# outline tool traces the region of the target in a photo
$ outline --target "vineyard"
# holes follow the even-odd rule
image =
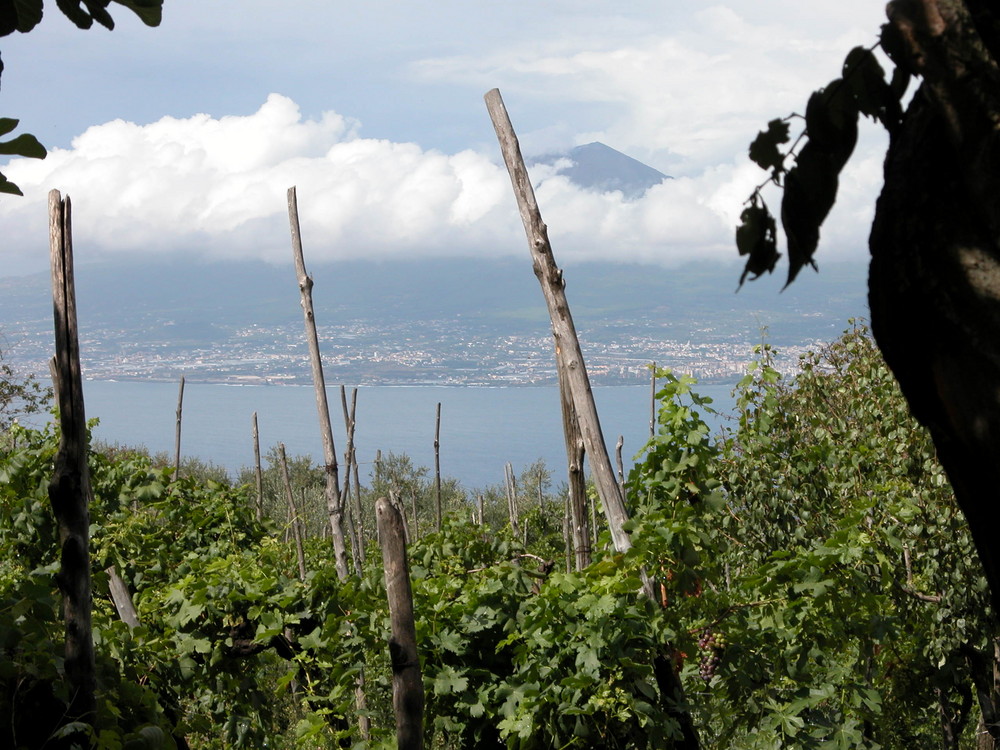
[[[441,532],[435,530],[434,486],[425,473],[397,455],[361,488],[364,561],[352,559],[350,576],[338,578],[320,500],[324,469],[293,457],[290,483],[301,504],[305,575],[300,573],[277,450],[264,473],[261,521],[254,484],[212,480],[193,463],[182,473],[127,448],[91,450],[93,622],[97,667],[97,714],[93,727],[63,724],[68,705],[58,589],[58,535],[47,492],[58,436],[13,425],[5,431],[0,459],[0,669],[0,743],[10,747],[57,747],[61,736],[102,748],[395,746],[387,603],[374,519],[375,497],[395,494],[412,502],[408,558],[425,706],[422,728],[426,747],[668,747],[685,742],[677,716],[686,714],[704,747],[899,748],[977,747],[975,737],[993,717],[996,626],[987,616],[989,594],[969,537],[926,434],[915,425],[865,330],[853,327],[840,340],[803,360],[801,375],[789,382],[769,366],[773,353],[765,346],[739,388],[739,413],[724,435],[711,435],[701,418],[709,408],[689,380],[662,373],[657,428],[626,483],[631,549],[616,554],[606,527],[595,528],[591,562],[580,570],[568,555],[562,492],[540,494],[531,480],[515,483],[520,529],[512,530],[505,487],[467,497],[450,487]],[[129,625],[114,606],[110,583],[118,575],[134,601],[136,621]],[[687,701],[678,707],[668,688],[678,675]],[[657,601],[638,595],[645,578],[652,579]]]

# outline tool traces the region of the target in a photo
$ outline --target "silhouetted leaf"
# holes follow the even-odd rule
[[[154,27],[160,25],[162,18],[162,0],[115,0],[116,3],[128,8],[139,17],[142,22],[148,26]]]
[[[0,135],[5,135],[13,130],[17,127],[19,120],[14,118],[0,118]]]
[[[902,111],[898,96],[886,81],[884,71],[871,50],[861,47],[855,47],[846,57],[843,67],[843,78],[854,98],[859,111],[865,115],[881,122],[889,129],[893,129],[902,117]]]
[[[0,174],[0,193],[22,196],[23,194],[17,185],[7,179],[4,175]]]
[[[818,244],[820,227],[835,202],[838,185],[838,175],[842,164],[837,157],[810,140],[796,157],[796,165],[786,175],[781,213],[782,224],[787,238],[789,265],[789,274],[787,283],[791,283],[804,265],[809,264],[815,267],[812,258]]]
[[[43,0],[3,0],[0,4],[0,36],[8,35],[16,31],[26,33],[35,27],[42,20]]]
[[[776,244],[776,224],[766,205],[755,196],[753,203],[741,213],[741,222],[736,231],[736,242],[740,254],[749,256],[739,282],[741,287],[748,275],[752,274],[751,281],[764,273],[772,271],[779,257]]]
[[[63,13],[68,18],[79,28],[84,29],[89,29],[93,24],[93,20],[90,14],[80,6],[80,0],[56,0],[57,6]]]
[[[828,153],[840,162],[839,170],[849,158],[856,144],[858,111],[857,104],[842,79],[836,79],[826,87],[815,92],[811,95],[806,107],[806,131],[810,142]]]
[[[773,170],[773,176],[777,177],[783,170],[783,163],[784,157],[778,148],[779,144],[786,143],[789,139],[789,124],[781,119],[776,119],[769,122],[767,131],[761,131],[749,147],[749,157],[764,170]]]

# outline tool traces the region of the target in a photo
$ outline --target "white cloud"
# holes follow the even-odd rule
[[[487,10],[476,10],[480,30],[497,26],[492,45],[456,38],[441,56],[424,57],[409,64],[410,85],[431,84],[437,92],[499,87],[525,108],[510,111],[529,152],[598,139],[674,176],[637,201],[583,191],[549,171],[536,170],[539,202],[560,262],[596,257],[669,263],[695,258],[734,257],[733,232],[744,199],[764,175],[745,158],[748,142],[769,119],[802,108],[808,92],[836,75],[848,48],[874,39],[882,11],[866,0],[851,0],[817,7],[781,0],[762,6],[754,0],[677,4],[642,2],[626,12],[597,2],[560,3],[561,12],[543,12],[537,27],[505,16],[494,25]],[[144,125],[118,120],[90,127],[66,149],[54,149],[45,161],[15,160],[2,170],[25,190],[26,198],[0,198],[5,238],[0,257],[9,267],[25,256],[46,257],[45,192],[53,186],[72,196],[78,254],[197,252],[210,257],[250,257],[289,262],[285,189],[297,184],[306,261],[350,257],[525,253],[524,238],[506,172],[494,162],[496,151],[483,110],[480,149],[446,153],[407,142],[362,137],[359,122],[331,111],[308,119],[292,99],[273,93],[256,112],[243,116],[166,117]],[[880,174],[881,138],[866,136],[842,181],[841,199],[823,232],[822,257],[863,253]],[[536,4],[516,5],[526,13],[541,13]],[[557,116],[538,119],[537,109]]]

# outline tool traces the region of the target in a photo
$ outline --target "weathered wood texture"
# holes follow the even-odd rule
[[[560,393],[562,421],[567,460],[568,484],[568,507],[574,562],[576,570],[581,570],[591,563],[591,552],[590,533],[587,512],[586,479],[584,471],[585,447],[572,399],[567,383],[565,368],[559,363],[557,369]],[[556,350],[557,360],[561,355],[557,345]]]
[[[391,634],[389,648],[393,681],[393,702],[397,731],[397,747],[401,750],[420,750],[423,746],[424,693],[417,647],[412,596],[402,518],[398,510],[385,497],[376,501],[376,517],[383,558],[387,598],[390,612]]]
[[[441,415],[441,403],[438,401],[436,409],[436,422],[434,443],[435,467],[435,500],[436,522],[436,530],[440,533],[442,525],[441,473],[440,466],[440,437]]]
[[[255,505],[256,519],[261,522],[263,518],[263,480],[260,453],[260,449],[259,434],[257,412],[255,411],[252,416],[252,433],[254,450],[255,468],[255,484],[256,488]]]
[[[278,447],[283,481],[288,509],[291,528],[295,542],[300,581],[305,581],[307,571],[304,553],[302,527],[297,507],[294,500],[293,491],[288,470],[285,446],[279,442]]]
[[[591,475],[602,501],[615,547],[619,552],[631,548],[631,542],[623,527],[629,516],[603,438],[599,419],[580,345],[566,296],[562,271],[556,265],[548,237],[520,151],[519,144],[498,90],[494,88],[484,96],[511,180],[530,249],[535,274],[540,283],[549,313],[556,345],[562,354],[557,360],[563,367],[591,467]]]
[[[175,459],[174,463],[175,471],[174,475],[175,479],[180,478],[181,445],[182,415],[183,399],[185,383],[185,377],[181,376],[180,380],[177,406],[176,413],[175,440]]]
[[[307,273],[305,268],[298,215],[296,189],[292,186],[287,193],[289,218],[294,262],[300,291],[307,340],[310,352],[311,368],[316,396],[316,403],[324,454],[324,466],[326,478],[325,500],[329,517],[333,544],[336,570],[340,580],[345,580],[349,574],[344,526],[344,506],[339,484],[337,461],[312,300],[313,280]]]
[[[356,568],[360,576],[360,567],[365,563],[365,533],[356,450],[354,439],[356,424],[356,412],[358,391],[357,387],[353,388],[350,405],[348,406],[345,387],[341,385],[340,392],[347,438],[345,452],[345,490],[344,494],[345,502],[350,502],[353,497],[353,521]],[[353,490],[351,490],[351,481],[353,475]]]
[[[511,180],[533,261],[534,272],[540,283],[548,310],[557,349],[557,367],[565,372],[567,383],[591,467],[591,475],[601,499],[615,549],[621,553],[631,548],[631,540],[624,528],[628,515],[621,486],[618,482],[603,438],[595,402],[565,292],[565,283],[561,271],[555,263],[545,224],[542,220],[514,130],[498,90],[494,88],[484,96]],[[671,669],[657,670],[657,677],[672,715],[679,723],[682,735],[677,747],[686,750],[699,748],[699,740],[686,706],[683,688],[677,674]],[[652,580],[643,575],[643,594],[655,601]]]
[[[60,570],[56,579],[63,598],[63,613],[65,625],[65,672],[70,684],[72,697],[66,721],[94,722],[95,714],[95,661],[92,634],[92,599],[89,548],[89,504],[92,496],[87,458],[88,453],[85,410],[80,364],[72,244],[71,200],[54,190],[49,193],[49,216],[55,340],[54,385],[59,407],[60,443],[48,492],[59,528]]]

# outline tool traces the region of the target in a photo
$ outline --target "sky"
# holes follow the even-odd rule
[[[252,258],[291,264],[286,191],[295,185],[307,264],[344,258],[371,258],[527,255],[523,231],[482,96],[499,87],[526,156],[555,153],[598,140],[673,177],[637,200],[581,190],[548,167],[531,173],[557,261],[615,260],[675,265],[694,260],[734,261],[734,229],[746,198],[765,175],[746,158],[748,144],[770,119],[802,111],[810,92],[836,77],[850,48],[875,43],[885,3],[869,0],[811,3],[794,0],[640,0],[624,4],[593,0],[353,2],[322,0],[165,0],[162,26],[147,29],[123,7],[113,6],[117,29],[77,30],[49,1],[43,23],[29,34],[1,38],[0,116],[15,117],[50,150],[46,160],[12,159],[0,170],[23,189],[24,197],[0,195],[0,277],[44,270],[48,264],[47,193],[53,187],[72,197],[76,261],[190,255],[204,259]],[[823,231],[818,260],[864,259],[886,138],[869,122],[841,183],[841,196]]]

